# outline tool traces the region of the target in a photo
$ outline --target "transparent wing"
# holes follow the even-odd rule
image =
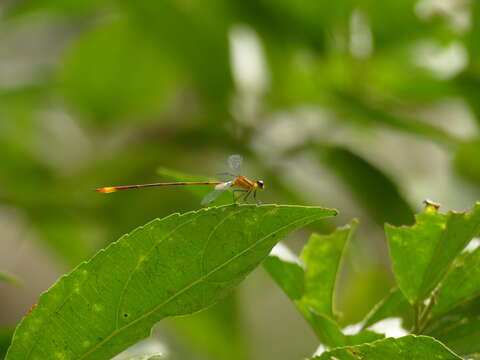
[[[233,185],[233,181],[231,181],[227,182],[221,183],[215,186],[215,190],[206,195],[203,199],[201,203],[202,206],[208,205],[210,203],[216,200],[224,191],[228,189]]]
[[[218,173],[214,176],[219,179],[226,182],[236,177],[237,176],[231,173],[225,172],[223,173]]]
[[[201,206],[205,206],[211,203],[217,199],[224,191],[225,190],[214,190],[205,196],[201,202]]]
[[[242,156],[241,156],[237,154],[229,156],[228,160],[228,164],[231,170],[237,175],[241,174],[240,173],[243,162],[243,160]]]

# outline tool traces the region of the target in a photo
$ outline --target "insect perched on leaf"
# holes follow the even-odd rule
[[[121,190],[137,189],[139,188],[163,186],[194,185],[215,185],[214,191],[210,193],[202,200],[201,204],[206,205],[214,201],[225,191],[232,188],[234,196],[234,202],[238,201],[234,193],[242,193],[240,200],[246,202],[251,194],[257,203],[256,193],[258,189],[264,189],[264,182],[261,180],[253,181],[244,176],[240,175],[240,171],[243,163],[243,158],[239,155],[231,155],[228,159],[228,164],[232,172],[232,173],[221,174],[229,176],[231,180],[223,182],[212,181],[190,182],[167,182],[146,184],[104,187],[96,189],[97,192],[102,193],[112,193]]]

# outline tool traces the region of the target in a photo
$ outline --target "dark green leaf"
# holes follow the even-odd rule
[[[472,252],[464,253],[456,259],[453,266],[445,277],[436,293],[435,300],[435,304],[432,310],[432,316],[436,317],[449,311],[467,301],[480,296],[480,247]]]
[[[387,176],[379,169],[356,154],[344,148],[335,146],[319,146],[317,152],[322,162],[334,172],[348,188],[352,194],[356,197],[360,204],[365,207],[368,212],[378,224],[382,225],[386,222],[398,225],[408,224],[413,223],[413,211],[401,193],[394,181]]]
[[[135,0],[122,0],[126,10],[136,19],[139,26],[147,32],[162,52],[166,52],[176,60],[194,80],[200,92],[214,105],[225,111],[232,85],[232,81],[229,61],[228,32],[231,19],[227,3],[222,1],[205,2],[191,2],[183,4],[172,0],[163,1]]]
[[[463,355],[471,354],[475,352],[480,352],[480,342],[477,341],[480,334],[480,297],[476,297],[471,300],[467,300],[447,313],[438,318],[429,325],[424,334],[437,338],[458,354]]]
[[[14,330],[13,328],[3,328],[5,329],[0,329],[0,360],[3,359],[11,342]]]
[[[468,355],[476,352],[480,352],[480,328],[480,315],[475,316],[477,317],[466,318],[462,321],[440,328],[428,334],[441,341],[450,348],[460,355]]]
[[[188,314],[201,310],[215,302],[238,283],[266,257],[274,245],[290,232],[308,223],[336,214],[335,210],[312,207],[263,205],[231,205],[169,216],[161,220],[155,220],[123,237],[61,279],[41,297],[36,308],[18,326],[6,359],[27,359],[55,354],[59,357],[81,359],[107,359],[134,343],[148,336],[152,326],[165,317]]]
[[[411,304],[417,303],[427,298],[443,277],[448,268],[455,258],[480,229],[480,202],[474,208],[470,214],[451,212],[447,215],[438,213],[434,206],[428,205],[423,213],[416,216],[416,225],[409,227],[394,227],[388,224],[385,228],[393,264],[393,270],[400,288]]]
[[[313,360],[399,360],[424,360],[428,359],[445,360],[460,360],[461,358],[456,355],[447,348],[441,343],[430,337],[409,335],[398,339],[389,338],[376,341],[372,343],[335,349],[324,353],[320,356],[312,359]]]

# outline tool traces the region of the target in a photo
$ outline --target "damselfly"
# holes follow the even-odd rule
[[[242,192],[241,201],[247,201],[251,194],[257,203],[256,192],[260,189],[264,189],[264,182],[261,180],[253,181],[244,176],[240,175],[240,171],[243,163],[243,158],[239,155],[231,155],[228,159],[228,165],[233,173],[228,173],[222,174],[228,176],[232,179],[224,182],[212,181],[186,182],[167,182],[146,184],[104,187],[96,189],[97,192],[102,193],[111,193],[122,190],[136,189],[149,187],[166,186],[191,185],[215,185],[214,190],[205,197],[202,201],[202,205],[206,205],[214,201],[226,190],[233,188],[234,203],[236,202],[235,193]]]

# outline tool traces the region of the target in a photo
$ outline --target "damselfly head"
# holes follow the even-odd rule
[[[263,180],[258,180],[257,182],[256,180],[257,187],[260,189],[264,189],[264,184]]]

